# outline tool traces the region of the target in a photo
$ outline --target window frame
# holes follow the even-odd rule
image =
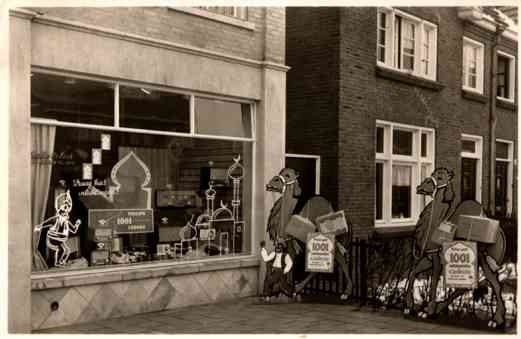
[[[465,158],[476,159],[476,195],[475,200],[480,203],[482,202],[482,191],[483,159],[483,136],[467,134],[462,133],[460,140],[472,141],[475,142],[475,152],[468,152],[461,149],[460,154],[460,158]]]
[[[485,47],[484,44],[476,40],[463,36],[462,45],[462,88],[467,91],[483,94],[484,92],[484,51]],[[477,49],[476,58],[476,88],[471,87],[467,85],[469,71],[468,70],[469,66],[467,64],[465,49],[466,45]]]
[[[380,120],[376,120],[376,128],[383,127],[383,152],[377,153],[375,148],[375,163],[382,163],[383,168],[382,189],[382,219],[376,219],[376,200],[376,183],[374,196],[375,206],[375,227],[411,226],[416,224],[421,212],[421,197],[415,194],[414,188],[420,184],[422,166],[427,164],[429,175],[433,171],[435,163],[435,130],[431,128],[391,122]],[[392,165],[404,165],[411,166],[411,199],[410,203],[411,209],[409,218],[392,218]],[[412,155],[408,156],[395,154],[392,153],[393,143],[393,132],[395,129],[404,130],[412,132]],[[427,145],[427,153],[424,158],[421,153],[421,140],[424,133],[428,136],[426,137]]]
[[[169,266],[185,265],[195,263],[217,262],[248,259],[254,257],[255,229],[255,221],[257,217],[255,210],[256,185],[255,181],[257,156],[256,121],[256,102],[252,100],[228,97],[175,89],[165,86],[154,84],[145,83],[79,74],[73,72],[61,70],[52,70],[32,65],[30,74],[39,73],[100,82],[113,85],[114,93],[114,125],[101,125],[61,121],[54,119],[30,117],[30,124],[40,124],[61,127],[67,127],[118,132],[193,138],[246,142],[251,144],[251,173],[250,202],[249,206],[250,210],[250,252],[216,258],[207,258],[203,257],[180,261],[172,260],[167,260],[140,262],[122,266],[117,265],[91,266],[84,268],[77,268],[61,270],[55,269],[40,271],[31,271],[31,278],[51,278],[85,274],[95,274],[103,272],[122,272],[152,269]],[[119,89],[121,85],[131,87],[151,89],[190,96],[190,133],[152,130],[121,127],[119,123]],[[241,103],[250,105],[251,123],[251,138],[238,137],[200,134],[196,133],[194,104],[196,96],[200,97]]]
[[[377,39],[376,43],[377,53],[377,65],[383,67],[404,73],[435,81],[437,80],[437,39],[438,25],[405,12],[392,8],[385,8],[379,7],[377,11]],[[403,45],[404,36],[400,33],[398,38],[396,31],[396,26],[397,22],[396,17],[400,17],[400,31],[401,33],[404,23],[411,23],[414,28],[414,53],[413,70],[403,68],[404,49]],[[381,18],[381,14],[386,14],[385,41],[385,45],[380,44]],[[432,40],[427,49],[429,55],[425,55],[425,42],[426,32],[432,32]],[[379,50],[384,47],[384,61],[378,60]],[[422,71],[424,61],[428,61],[427,74]],[[400,51],[396,48],[398,43]]]
[[[321,155],[305,154],[285,153],[285,159],[288,158],[315,159],[315,175],[316,176],[315,183],[315,194],[318,195],[320,194],[320,190],[321,160]]]
[[[496,143],[504,143],[508,145],[508,158],[498,158],[496,153],[496,161],[506,162],[508,163],[507,176],[507,215],[511,215],[513,210],[513,193],[514,177],[513,173],[514,157],[514,142],[509,140],[501,139],[496,139]]]
[[[504,58],[509,59],[509,75],[508,73],[509,98],[503,97],[497,95],[497,83],[496,85],[495,94],[497,99],[508,102],[513,103],[515,102],[516,74],[516,58],[512,55],[498,50],[496,58],[500,56]],[[499,57],[498,60],[499,62]]]

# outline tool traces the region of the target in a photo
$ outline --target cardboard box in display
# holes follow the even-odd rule
[[[486,243],[496,243],[497,235],[499,227],[499,222],[500,221],[479,216],[460,215],[458,221],[458,225],[456,233],[456,238],[461,239],[476,241]]]
[[[348,232],[347,222],[343,210],[335,212],[333,212],[316,218],[316,222],[319,228],[322,233],[331,233],[337,235],[342,234]]]
[[[307,241],[307,237],[308,233],[316,232],[316,227],[312,221],[299,215],[292,215],[288,224],[286,228],[285,232],[290,235],[305,243]]]
[[[440,225],[436,228],[435,228],[431,236],[431,241],[440,245],[444,243],[444,242],[451,241],[453,240],[456,232],[457,227],[458,226],[448,221],[444,221],[440,223]]]

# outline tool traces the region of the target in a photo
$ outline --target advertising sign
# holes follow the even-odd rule
[[[477,247],[476,242],[460,241],[452,241],[443,243],[444,274],[446,283],[446,287],[453,288],[463,288],[472,289],[477,288],[478,280],[478,268]]]
[[[334,234],[312,233],[308,233],[307,238],[306,247],[305,270],[308,272],[319,272],[332,273],[334,268],[334,261],[335,239]]]
[[[113,229],[114,234],[145,233],[154,232],[153,213],[152,209],[89,209],[89,228],[104,228]]]
[[[316,218],[316,222],[319,228],[322,233],[333,233],[337,235],[342,234],[348,232],[348,228],[346,219],[343,210],[335,212],[333,212]]]

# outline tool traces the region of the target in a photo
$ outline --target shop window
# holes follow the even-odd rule
[[[65,192],[69,192],[72,204],[69,219],[73,225],[77,219],[82,222],[75,234],[69,233],[67,243],[72,252],[66,263],[57,262],[60,269],[105,265],[119,265],[162,260],[180,261],[249,253],[250,245],[249,241],[251,214],[251,143],[244,142],[138,134],[32,124],[33,149],[53,155],[46,158],[33,154],[33,225],[37,224],[56,215],[56,199]],[[52,226],[35,231],[36,255],[41,258],[40,267],[56,268],[55,251],[47,240]],[[236,193],[227,172],[238,155],[244,176]],[[212,179],[219,183],[212,186],[214,205],[206,198],[204,187],[209,188],[203,173],[206,168],[215,168],[220,177]],[[236,211],[230,203],[235,199],[241,200]],[[94,159],[93,150],[100,150],[99,158]],[[101,141],[109,135],[110,141]]]
[[[224,135],[238,137],[248,138],[252,136],[251,109],[249,104],[245,104],[199,97],[195,97],[195,115],[196,133],[207,135],[215,135],[220,136]]]
[[[57,75],[33,72],[31,75],[31,117],[51,119],[67,122],[100,125],[107,125],[112,126],[114,123],[114,84],[106,82],[96,81]]]
[[[128,265],[143,262],[198,260],[210,257],[251,254],[252,165],[253,157],[252,109],[250,104],[206,99],[194,100],[194,95],[179,94],[154,86],[127,86],[115,81],[84,80],[68,76],[34,72],[31,83],[31,136],[32,140],[31,161],[33,249],[33,270],[62,270],[104,265]],[[197,102],[198,111],[193,105]]]
[[[188,95],[162,91],[144,87],[137,87],[119,86],[119,94],[120,126],[124,127],[149,130],[157,130],[190,133],[190,96]]]
[[[497,62],[497,89],[496,94],[498,98],[510,101],[514,101],[515,75],[515,58],[509,55],[499,51]]]
[[[484,59],[484,45],[481,43],[465,37],[463,39],[463,53],[462,76],[463,89],[480,93],[481,94],[483,93]]]
[[[379,8],[377,18],[377,61],[380,65],[393,68],[397,70],[433,80],[436,80],[436,52],[437,26],[429,22],[404,12],[394,9],[389,9]]]
[[[417,219],[421,210],[425,205],[425,199],[415,193],[416,186],[420,184],[421,180],[427,176],[433,171],[434,161],[434,133],[432,129],[381,121],[377,121],[377,131],[380,130],[383,146],[377,146],[376,161],[375,196],[375,217],[377,226],[394,225],[412,225]]]

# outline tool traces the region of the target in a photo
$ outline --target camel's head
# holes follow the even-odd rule
[[[425,178],[423,182],[417,187],[417,194],[426,195],[433,195],[437,189],[445,187],[449,184],[454,176],[454,172],[444,167],[441,167],[434,170],[430,177]]]
[[[290,168],[285,168],[280,171],[278,175],[274,176],[268,183],[266,186],[266,190],[270,192],[284,193],[288,189],[291,187],[293,188],[293,195],[298,197],[301,193],[301,189],[297,179],[298,179],[298,172]]]

